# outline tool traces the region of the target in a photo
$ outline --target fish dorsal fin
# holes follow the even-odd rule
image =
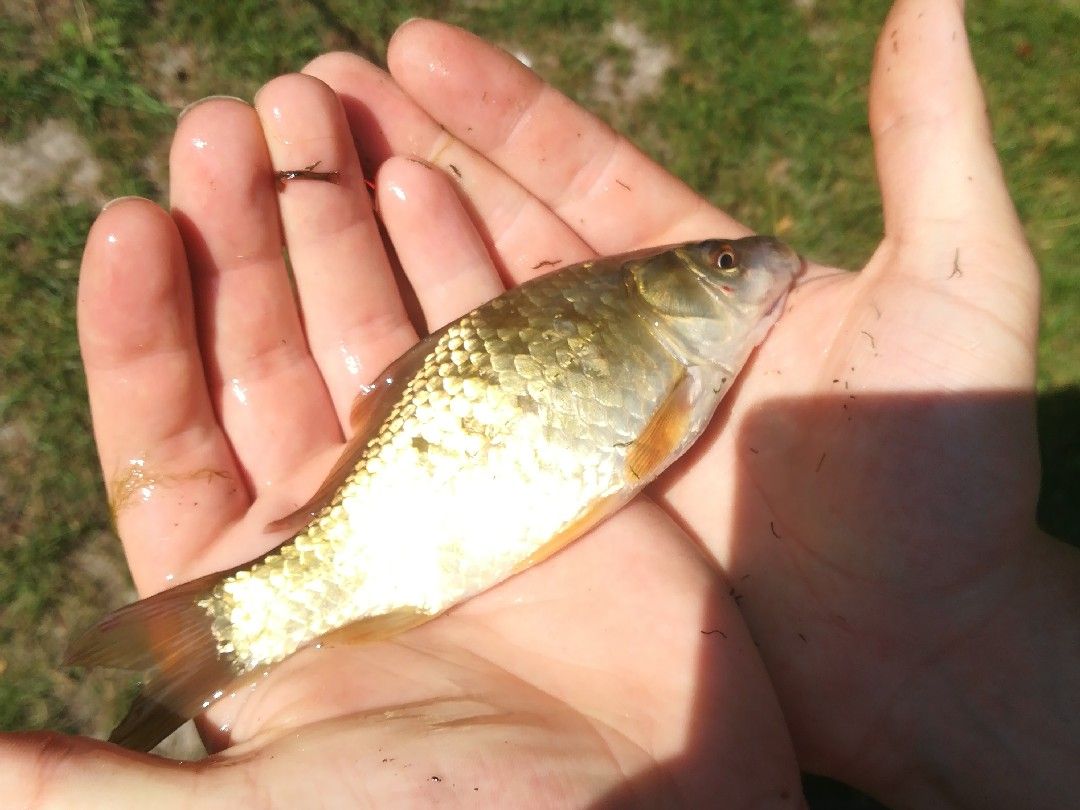
[[[346,444],[342,453],[319,488],[309,500],[292,512],[266,525],[265,532],[274,533],[287,529],[293,533],[297,532],[317,514],[330,504],[348,471],[357,464],[370,439],[370,435],[366,432],[355,434]]]
[[[691,394],[693,386],[693,378],[684,371],[675,383],[659,408],[650,419],[641,434],[629,449],[626,460],[626,469],[632,480],[646,482],[652,479],[665,461],[683,443],[690,426],[692,407]]]
[[[388,366],[372,385],[359,393],[355,399],[350,414],[350,423],[353,433],[327,476],[311,498],[297,509],[267,525],[266,532],[276,532],[286,529],[297,531],[331,502],[344,479],[359,461],[369,442],[399,400],[404,388],[416,373],[441,336],[443,329],[419,342]]]

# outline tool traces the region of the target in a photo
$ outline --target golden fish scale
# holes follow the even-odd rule
[[[361,619],[400,611],[432,616],[505,578],[552,539],[611,494],[632,492],[640,484],[626,466],[627,453],[682,371],[677,361],[658,343],[632,305],[623,269],[598,265],[545,276],[487,304],[445,328],[333,499],[296,537],[258,563],[222,581],[201,605],[210,614],[219,651],[239,674],[279,660],[323,634]]]

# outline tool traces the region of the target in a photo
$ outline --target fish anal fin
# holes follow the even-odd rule
[[[218,655],[216,640],[211,633],[211,617],[198,604],[229,571],[208,575],[126,606],[105,617],[73,643],[65,659],[66,664],[88,667],[106,667],[134,670],[150,670],[141,692],[124,718],[109,739],[130,748],[147,751],[167,736],[186,720],[199,714],[238,678],[230,662]]]
[[[672,388],[663,402],[651,418],[639,436],[630,447],[626,459],[626,470],[632,481],[649,481],[658,473],[662,465],[683,442],[690,428],[692,405],[691,398],[692,378],[684,373]]]
[[[369,441],[390,414],[405,388],[441,336],[442,331],[429,336],[415,345],[387,367],[371,386],[359,393],[355,399],[350,414],[350,423],[353,433],[329,473],[311,498],[292,512],[267,524],[265,532],[278,532],[287,529],[295,533],[330,504],[345,478],[358,463]]]
[[[569,523],[514,568],[513,574],[520,573],[550,557],[587,532],[623,505],[627,497],[625,493],[616,493],[601,498],[579,514]]]
[[[353,622],[323,635],[313,643],[323,646],[334,646],[364,644],[384,640],[419,626],[435,618],[437,614],[427,613],[414,608],[406,607]]]

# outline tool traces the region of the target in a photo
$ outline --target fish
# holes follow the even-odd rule
[[[152,595],[106,616],[71,646],[66,664],[148,671],[141,691],[109,740],[130,748],[148,751],[186,720],[203,712],[229,689],[254,678],[304,647],[340,638],[352,644],[387,639],[431,620],[458,604],[541,562],[617,511],[676,460],[702,434],[723,396],[778,315],[803,262],[794,250],[772,237],[758,236],[735,239],[714,238],[594,259],[549,272],[510,290],[427,336],[394,362],[356,398],[350,417],[353,434],[322,485],[307,502],[266,529],[289,532],[287,540],[259,558]]]

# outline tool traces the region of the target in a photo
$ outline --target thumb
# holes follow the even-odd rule
[[[890,11],[877,44],[870,93],[870,123],[883,198],[886,236],[903,239],[907,230],[992,220],[996,231],[1007,225],[1011,239],[1024,240],[995,152],[983,94],[973,64],[964,27],[962,3],[958,0],[898,0]]]
[[[886,249],[899,261],[877,263],[866,270],[914,279],[925,290],[948,280],[948,298],[994,314],[1018,338],[1013,372],[1000,381],[1030,385],[1034,377],[1034,347],[1038,330],[1039,276],[1005,183],[994,147],[984,98],[968,46],[961,0],[897,0],[888,16],[877,44],[870,90],[870,123],[883,204]]]
[[[194,805],[195,769],[177,762],[125,750],[113,745],[89,739],[50,732],[0,734],[0,792],[4,807],[19,810],[30,808],[72,808],[122,810],[124,808],[166,810]]]

